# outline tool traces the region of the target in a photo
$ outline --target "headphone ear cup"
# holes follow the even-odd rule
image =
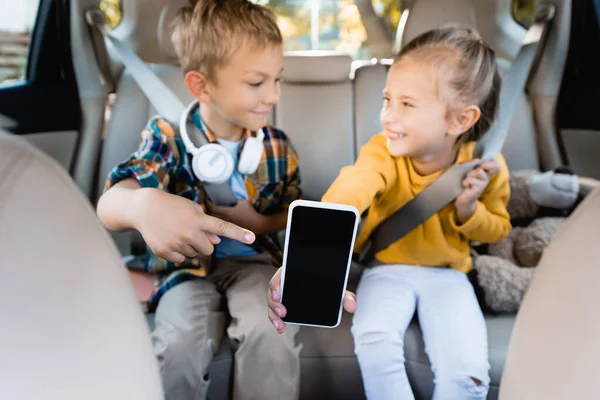
[[[202,169],[200,165],[200,159],[201,158],[196,155],[191,155],[191,158],[190,162],[194,176],[199,180],[202,181]]]
[[[264,150],[263,140],[255,137],[249,137],[244,144],[238,163],[238,171],[243,174],[252,174],[256,171],[261,160]]]
[[[203,146],[199,149],[197,153],[193,155],[191,162],[192,170],[194,174],[201,182],[217,184],[227,182],[231,175],[234,169],[234,164],[233,157],[225,148],[218,144],[211,143]]]

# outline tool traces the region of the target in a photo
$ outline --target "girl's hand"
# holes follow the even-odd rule
[[[268,297],[268,317],[276,328],[279,334],[283,334],[285,330],[285,325],[282,319],[286,314],[287,310],[281,303],[280,285],[281,281],[282,268],[279,268],[270,281]],[[356,297],[354,293],[346,291],[344,298],[343,306],[346,311],[350,313],[354,313],[356,309]],[[311,295],[308,292],[307,295]]]
[[[455,201],[456,214],[459,223],[461,224],[467,221],[474,213],[476,209],[476,203],[489,183],[491,177],[500,171],[500,166],[496,160],[486,160],[475,169],[468,173],[463,182],[463,186],[465,189],[459,197]]]

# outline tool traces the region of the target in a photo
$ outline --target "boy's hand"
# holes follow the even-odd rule
[[[459,197],[455,201],[456,215],[459,223],[464,223],[473,215],[476,209],[476,202],[482,194],[488,184],[491,177],[500,171],[500,166],[496,160],[486,160],[475,169],[469,172],[463,181],[463,186],[465,189]]]
[[[235,206],[218,206],[210,202],[208,204],[208,210],[209,214],[216,217],[242,227],[251,231],[258,235],[262,234],[265,230],[266,218],[261,214],[257,212],[249,200],[239,200]]]
[[[281,280],[282,268],[279,268],[270,281],[268,297],[268,317],[280,334],[284,333],[285,329],[285,324],[281,318],[285,317],[287,311],[285,307],[280,303],[281,299],[280,286]],[[356,309],[356,298],[355,294],[349,291],[346,291],[344,298],[343,306],[346,311],[350,313],[354,313]]]
[[[140,232],[148,246],[157,256],[174,263],[183,263],[186,257],[193,258],[199,254],[208,255],[212,254],[215,245],[221,241],[218,236],[226,236],[244,243],[251,244],[255,239],[254,234],[225,221],[206,215],[199,204],[179,196],[170,194],[154,189],[137,189],[135,193],[134,204],[130,205],[134,208],[134,228]]]

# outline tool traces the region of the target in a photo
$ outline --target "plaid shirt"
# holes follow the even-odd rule
[[[205,206],[207,196],[202,184],[194,176],[190,165],[191,157],[186,151],[184,143],[169,123],[157,116],[150,119],[142,134],[142,141],[138,150],[127,160],[114,168],[110,173],[106,182],[105,191],[120,181],[129,178],[135,178],[142,187],[156,188],[191,200]],[[269,215],[288,208],[291,202],[301,197],[298,157],[290,141],[283,132],[272,127],[266,127],[265,131],[264,146],[265,150],[257,170],[254,174],[244,176],[244,181],[249,198],[259,213]],[[156,274],[154,291],[148,305],[149,309],[153,309],[157,304],[159,299],[168,289],[188,280],[206,276],[210,258],[202,256],[187,260],[180,264],[174,264],[158,257],[148,249],[144,259],[144,264],[147,271]],[[281,259],[281,251],[269,237],[258,238],[254,247],[258,251],[270,251],[276,265]],[[192,114],[197,126],[202,130],[198,109]],[[203,130],[209,141],[216,143],[216,138],[209,130]],[[251,132],[247,131],[243,135],[240,151]]]

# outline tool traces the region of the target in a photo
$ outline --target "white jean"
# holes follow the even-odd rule
[[[486,325],[472,286],[464,273],[447,268],[399,265],[384,265],[365,270],[357,290],[357,306],[352,328],[355,344],[355,350],[360,366],[367,398],[371,400],[401,400],[414,399],[404,365],[404,334],[416,310],[423,335],[425,350],[429,358],[435,378],[434,400],[485,399],[489,388],[489,369]],[[482,381],[478,386],[472,378]]]

